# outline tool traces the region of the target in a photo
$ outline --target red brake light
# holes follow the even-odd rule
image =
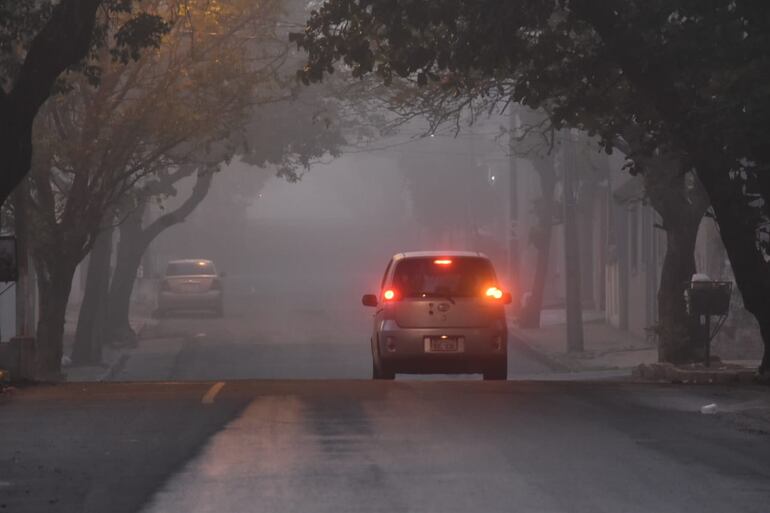
[[[486,296],[497,300],[502,299],[503,295],[503,291],[498,288],[493,286],[488,288],[485,293]]]
[[[435,261],[434,259],[434,264],[439,265],[450,265],[452,264],[452,260],[450,259],[436,259]]]
[[[384,290],[383,297],[386,301],[390,301],[395,299],[396,295],[395,291],[391,289],[389,289],[385,291]]]

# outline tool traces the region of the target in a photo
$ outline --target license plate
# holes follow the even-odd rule
[[[426,338],[425,343],[426,352],[434,352],[438,353],[453,352],[460,352],[462,349],[457,338]]]

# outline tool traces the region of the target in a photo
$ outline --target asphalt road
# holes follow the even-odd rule
[[[514,343],[510,345],[510,382],[482,382],[478,376],[415,378],[400,376],[395,382],[374,382],[370,378],[369,315],[361,306],[334,298],[353,296],[345,291],[331,291],[328,298],[303,294],[298,283],[286,285],[286,294],[259,294],[260,287],[241,279],[231,288],[224,320],[196,314],[164,319],[144,332],[145,338],[119,365],[111,382],[30,387],[0,395],[0,513],[84,512],[89,513],[369,513],[565,512],[570,513],[767,512],[770,508],[770,401],[767,388],[639,384],[626,381],[546,381],[575,377],[556,374]],[[717,403],[717,415],[701,415],[700,406]]]
[[[360,294],[344,290],[332,290],[329,297],[324,297],[329,291],[328,282],[313,286],[307,284],[307,275],[291,281],[284,272],[281,285],[270,283],[270,277],[238,276],[228,278],[224,318],[219,319],[206,312],[182,312],[154,321],[143,332],[139,348],[129,353],[110,380],[119,381],[274,379],[371,379],[371,356],[369,339],[371,335],[373,310],[359,305]],[[512,379],[539,379],[554,378],[552,369],[512,340],[509,346],[509,374]],[[402,376],[399,379],[482,379],[478,376],[442,376],[436,377]]]
[[[770,498],[770,455],[767,389],[676,386],[607,382],[341,381],[241,381],[224,382],[71,384],[23,389],[0,397],[0,512],[144,512],[148,513],[331,512],[591,512],[767,512]],[[698,408],[713,401],[720,406],[718,415],[702,415]]]

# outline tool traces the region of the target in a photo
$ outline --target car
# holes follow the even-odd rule
[[[466,251],[421,251],[395,254],[390,260],[381,281],[379,294],[365,294],[362,299],[363,305],[375,308],[373,333],[371,339],[373,379],[394,379],[397,373],[427,374],[436,373],[482,373],[485,380],[507,380],[507,328],[505,305],[511,304],[512,295],[500,288],[492,262],[483,253]]]
[[[159,316],[167,315],[170,311],[191,310],[211,310],[219,317],[223,316],[223,300],[224,296],[222,283],[223,273],[217,273],[214,263],[210,260],[200,259],[184,259],[168,261],[165,274],[161,281],[158,296],[158,312]]]

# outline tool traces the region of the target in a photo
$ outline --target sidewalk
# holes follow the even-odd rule
[[[102,350],[102,361],[100,365],[84,366],[74,366],[69,363],[69,359],[72,349],[79,310],[79,305],[71,305],[67,312],[64,337],[64,350],[65,360],[62,365],[62,369],[67,381],[102,381],[107,380],[118,373],[128,360],[130,352],[134,350],[134,347],[122,347],[105,344]],[[132,303],[129,321],[133,330],[139,335],[156,321],[152,317],[152,307],[141,303]]]
[[[654,343],[637,337],[625,331],[615,328],[604,321],[602,313],[587,311],[583,314],[584,351],[577,353],[567,353],[565,310],[545,310],[541,318],[541,327],[537,329],[523,329],[509,322],[509,334],[514,344],[520,344],[524,349],[529,351],[548,367],[559,372],[573,372],[628,369],[630,374],[631,369],[643,363],[647,364],[657,362],[658,354]]]

